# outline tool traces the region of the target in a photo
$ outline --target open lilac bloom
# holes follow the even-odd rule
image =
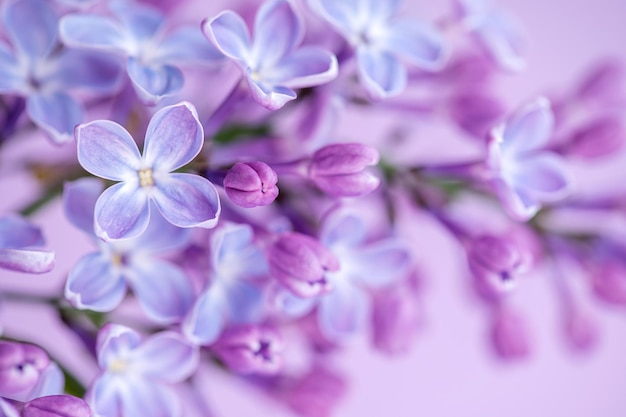
[[[244,73],[253,97],[260,105],[272,110],[280,109],[287,102],[296,98],[295,89],[315,86],[329,82],[336,77],[338,69],[337,60],[330,52],[315,46],[300,47],[304,33],[302,20],[287,0],[271,0],[264,3],[257,13],[254,26],[254,39],[251,38],[247,25],[239,15],[231,11],[224,11],[214,18],[203,22],[202,28],[208,39],[225,55],[236,63]]]
[[[264,277],[267,273],[267,263],[262,251],[253,242],[253,231],[249,225],[241,224],[227,224],[215,231],[211,239],[211,274],[208,286],[196,301],[194,306],[185,319],[183,326],[183,330],[188,339],[197,344],[204,345],[211,344],[218,338],[227,322],[236,324],[257,322],[262,320],[262,309],[264,305],[264,296],[261,288],[252,280]]]
[[[181,320],[193,302],[193,289],[188,279],[180,268],[156,256],[184,246],[189,239],[189,230],[176,227],[164,220],[158,213],[152,216],[146,232],[137,238],[114,242],[105,242],[95,238],[93,223],[95,203],[103,188],[102,182],[93,178],[85,178],[65,185],[64,204],[67,218],[75,225],[94,238],[99,247],[98,251],[88,254],[81,258],[70,272],[65,287],[65,297],[75,308],[104,312],[110,311],[119,305],[127,291],[127,287],[131,287],[141,306],[150,318],[160,323],[168,323]]]
[[[543,149],[552,135],[554,120],[548,99],[540,98],[523,108],[504,123],[492,130],[490,137],[489,151],[487,163],[491,171],[493,185],[508,213],[517,220],[526,221],[536,214],[542,203],[562,199],[570,190],[572,182],[564,162],[557,154]]]
[[[144,340],[133,330],[122,325],[108,324],[99,332],[97,346],[98,363],[103,372],[92,384],[85,397],[96,415],[111,417],[133,416],[172,417],[180,415],[180,406],[178,397],[169,385],[183,381],[195,371],[199,357],[197,349],[184,340],[179,334],[172,332],[163,332],[155,334]]]
[[[78,126],[75,133],[77,142],[79,163],[89,172],[103,178],[121,182],[105,190],[96,203],[95,212],[96,235],[105,240],[125,239],[138,236],[144,232],[150,220],[151,206],[155,205],[166,220],[178,227],[215,227],[220,211],[220,203],[216,189],[209,181],[198,175],[172,172],[189,163],[200,151],[203,144],[203,128],[198,120],[196,110],[190,103],[183,102],[166,107],[157,112],[150,121],[146,134],[142,157],[131,135],[121,126],[114,122],[102,120]]]
[[[39,127],[45,131],[54,142],[61,143],[71,140],[74,127],[83,120],[83,107],[68,94],[66,90],[79,88],[99,93],[106,93],[117,87],[120,72],[118,64],[106,57],[101,57],[92,53],[67,49],[57,49],[57,35],[58,17],[49,3],[41,0],[20,0],[7,3],[3,9],[3,22],[12,48],[0,40],[0,93],[10,93],[26,98],[26,110],[31,120]]]
[[[206,42],[196,27],[184,26],[166,34],[164,30],[167,18],[157,9],[149,6],[131,2],[113,0],[109,5],[116,19],[94,14],[86,13],[69,15],[61,19],[59,28],[61,39],[68,45],[112,52],[126,57],[128,75],[140,97],[146,101],[154,101],[179,91],[183,84],[183,75],[177,65],[187,62],[213,62],[222,59],[222,55]]]
[[[44,273],[49,271],[54,267],[55,259],[55,253],[50,251],[35,250],[30,248],[44,245],[44,240],[40,230],[21,217],[14,215],[0,216],[0,268],[17,271],[31,273]]]
[[[373,98],[380,99],[399,94],[405,89],[407,82],[407,71],[401,60],[424,70],[436,70],[442,67],[446,54],[443,36],[433,27],[414,20],[395,17],[400,0],[309,0],[308,4],[318,15],[333,25],[356,50],[358,69],[361,84]]]
[[[520,25],[513,16],[492,6],[490,0],[456,0],[459,14],[467,30],[474,34],[495,62],[501,67],[510,71],[519,71],[524,69],[526,65],[522,52],[524,42]]]

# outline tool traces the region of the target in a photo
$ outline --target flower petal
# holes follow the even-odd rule
[[[214,47],[199,30],[195,27],[183,27],[174,31],[167,36],[159,46],[157,53],[157,59],[161,62],[181,63],[190,62],[214,62],[222,60],[224,58],[223,54]]]
[[[64,184],[63,199],[64,212],[68,220],[75,226],[82,230],[90,236],[94,235],[94,213],[96,201],[104,189],[104,184],[100,179],[87,177],[70,182]]]
[[[141,346],[134,350],[130,361],[133,370],[152,380],[164,381],[170,383],[175,383],[180,382],[189,377],[195,370],[198,364],[199,357],[199,353],[196,347],[190,344],[177,333],[171,332],[161,332],[147,339]]]
[[[143,309],[150,318],[160,323],[170,323],[180,321],[193,303],[193,289],[189,280],[181,269],[168,262],[149,257],[143,257],[139,259],[134,259],[125,272],[129,283]]]
[[[357,2],[353,1],[321,0],[308,0],[309,7],[317,14],[332,25],[343,34],[344,37],[349,40],[353,38],[359,29],[359,19],[360,15]]]
[[[29,273],[43,273],[48,272],[53,269],[55,262],[55,253],[47,251],[21,250],[19,249],[0,249],[0,268]]]
[[[149,224],[145,232],[137,238],[135,245],[135,252],[148,253],[153,254],[165,252],[181,248],[187,244],[192,236],[192,229],[181,228],[173,225],[164,218],[158,210],[152,210]]]
[[[522,54],[524,43],[521,26],[513,16],[497,10],[488,14],[476,31],[476,35],[496,62],[503,68],[510,71],[518,72],[524,69],[526,65],[525,59]]]
[[[250,282],[241,279],[231,283],[225,288],[226,294],[229,320],[235,323],[248,323],[259,322],[263,320],[263,311],[265,306],[265,302],[264,294],[261,288]]]
[[[254,29],[254,40],[252,49],[254,69],[261,71],[266,68],[271,68],[284,57],[288,55],[301,43],[304,33],[302,20],[287,0],[271,0],[263,3],[256,14]]]
[[[113,265],[110,257],[100,252],[87,254],[77,262],[70,272],[64,290],[65,298],[75,307],[79,309],[87,309],[102,312],[109,312],[116,308],[125,296],[127,288],[125,282],[118,268]]]
[[[40,0],[22,0],[12,2],[8,4],[4,11],[3,20],[7,31],[17,49],[28,57],[32,61],[37,61],[49,55],[52,50],[56,45],[57,37],[58,18],[54,10],[48,2]]]
[[[98,200],[95,207],[95,227],[96,235],[105,240],[111,240],[126,239],[138,236],[144,232],[149,222],[150,214],[150,206],[146,193],[139,187],[137,182],[115,184],[105,190]]]
[[[198,175],[181,173],[175,173],[156,178],[156,184],[153,190],[154,202],[163,216],[174,225],[181,227],[196,227],[211,228],[216,225],[221,209],[218,193],[214,186],[206,179]]]
[[[171,390],[171,388],[154,383],[149,380],[135,377],[127,379],[119,391],[121,406],[121,414],[114,414],[112,415],[131,416],[170,417],[176,417],[180,415],[180,406],[178,398]]]
[[[400,20],[389,24],[389,29],[385,31],[383,37],[379,40],[384,48],[396,54],[422,69],[429,70],[438,70],[443,66],[447,53],[445,42],[444,38],[441,33],[434,28],[416,21]]]
[[[513,188],[508,184],[501,180],[496,180],[494,183],[494,188],[504,208],[509,215],[516,220],[521,221],[526,221],[530,219],[538,212],[541,207],[540,202],[525,191],[521,189]]]
[[[184,83],[184,77],[181,71],[176,67],[169,65],[154,64],[146,65],[138,59],[129,56],[127,63],[127,69],[129,77],[133,83],[142,100],[150,103],[161,98],[161,97],[173,94],[179,91],[182,87]]]
[[[98,363],[101,368],[105,370],[115,363],[119,358],[128,356],[130,352],[138,347],[141,343],[141,336],[134,330],[123,325],[108,323],[100,329],[98,333],[96,347],[98,358]]]
[[[138,148],[130,134],[120,125],[111,121],[100,120],[78,126],[75,131],[77,146],[78,160],[84,169],[96,176],[115,181],[138,181],[137,171],[140,167],[141,158]]]
[[[341,245],[354,246],[360,243],[365,239],[367,229],[364,221],[361,216],[346,209],[338,208],[325,217],[322,226],[320,233],[320,241],[326,246],[330,248],[336,245]]]
[[[158,9],[142,4],[133,2],[129,2],[125,0],[114,0],[109,3],[110,8],[128,31],[137,44],[152,39],[157,33],[165,21],[165,17]]]
[[[182,102],[175,105],[165,107],[157,112],[152,118],[146,131],[143,157],[145,162],[155,171],[166,172],[171,172],[189,163],[201,150],[204,140],[203,128],[199,121],[195,107],[190,103]]]
[[[228,57],[237,61],[243,68],[247,67],[251,60],[251,44],[250,35],[246,24],[239,15],[229,10],[221,13],[213,19],[203,21],[202,26],[202,30],[205,35],[219,51]]]
[[[56,363],[51,362],[42,373],[39,378],[39,380],[36,385],[29,394],[28,400],[47,396],[60,395],[64,393],[65,379],[64,374]]]
[[[44,239],[40,229],[32,224],[24,218],[17,215],[5,215],[0,217],[0,249],[6,248],[11,249],[16,249],[34,246],[42,246],[44,243]]]
[[[546,145],[552,134],[554,129],[554,116],[550,107],[550,103],[546,98],[540,97],[524,107],[514,114],[506,123],[502,132],[502,142],[501,146],[504,152],[518,154],[524,152],[536,150]]]
[[[329,52],[321,48],[315,47],[303,47],[294,52],[278,63],[272,71],[268,73],[264,73],[264,76],[273,81],[278,85],[294,89],[315,86],[329,82],[337,77],[338,69],[338,65],[336,57]]]
[[[20,66],[13,53],[4,43],[0,42],[0,93],[17,92],[23,92],[27,90],[26,75]]]
[[[118,375],[105,373],[95,380],[89,390],[89,391],[85,397],[96,416],[118,416],[121,408],[120,387],[120,383],[121,379]]]
[[[133,44],[132,40],[126,30],[119,24],[108,18],[99,15],[91,14],[72,14],[63,17],[60,21],[59,26],[59,33],[62,40],[66,45],[76,47],[85,47],[126,53],[132,50]]]
[[[32,94],[28,97],[26,109],[32,121],[46,132],[55,143],[64,143],[70,141],[75,128],[83,119],[83,110],[79,103],[64,92],[55,92],[51,93],[38,93]]]
[[[542,153],[524,159],[519,171],[513,174],[516,186],[525,190],[531,195],[542,201],[555,201],[563,198],[571,189],[572,181],[566,166],[562,158],[554,154],[546,153]]]
[[[342,264],[342,272],[349,274],[352,280],[371,288],[378,288],[392,283],[404,277],[409,271],[411,264],[411,257],[405,245],[397,239],[393,238],[377,241],[355,251],[353,256],[350,260],[349,265]]]
[[[288,102],[295,99],[297,97],[295,92],[291,89],[286,87],[270,85],[264,83],[263,80],[257,81],[248,70],[247,81],[253,98],[257,103],[270,110],[276,110],[281,108]]]
[[[382,21],[386,21],[390,19],[395,13],[401,1],[402,0],[360,0],[361,8],[366,8],[368,12],[367,14],[373,18]]]
[[[222,292],[213,287],[210,287],[204,291],[196,301],[193,307],[186,317],[183,323],[183,331],[185,335],[189,340],[198,345],[207,345],[213,343],[219,336],[224,326],[227,305]]]
[[[368,316],[369,301],[365,293],[357,287],[347,283],[343,283],[339,285],[334,285],[333,291],[321,298],[319,306],[318,317],[318,322],[323,335],[331,341],[338,342],[354,334],[363,329]]]
[[[359,77],[362,84],[370,95],[375,99],[383,99],[400,93],[405,89],[407,82],[407,75],[406,70],[400,62],[392,55],[387,52],[372,49],[366,47],[362,47],[357,50]]]

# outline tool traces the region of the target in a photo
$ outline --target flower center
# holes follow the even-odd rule
[[[153,172],[151,168],[145,168],[147,169],[142,169],[138,171],[139,182],[141,187],[149,187],[154,185],[154,183]]]
[[[127,368],[129,364],[125,361],[121,359],[114,359],[108,366],[108,370],[113,373],[120,373],[124,372]]]

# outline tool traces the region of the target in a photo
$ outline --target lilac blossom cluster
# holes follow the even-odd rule
[[[464,282],[489,313],[489,342],[501,360],[520,360],[533,352],[532,336],[523,312],[510,302],[526,276],[541,272],[556,283],[566,339],[576,351],[591,350],[599,335],[592,313],[580,304],[564,264],[588,278],[588,290],[606,303],[626,305],[626,231],[593,219],[623,217],[624,196],[580,197],[574,166],[600,164],[623,146],[624,68],[616,61],[601,62],[569,92],[510,105],[491,88],[500,73],[524,70],[524,35],[514,16],[485,0],[456,0],[442,19],[431,23],[405,10],[399,0],[243,0],[232,10],[217,10],[200,1],[10,0],[2,3],[2,34],[0,38],[0,161],[0,176],[16,170],[36,181],[26,203],[0,215],[0,270],[63,277],[64,286],[50,298],[36,292],[5,296],[53,306],[99,372],[87,381],[72,374],[73,364],[54,359],[41,347],[7,333],[0,339],[0,414],[7,417],[167,417],[211,415],[198,374],[222,368],[303,417],[329,417],[347,390],[346,377],[326,360],[356,338],[367,337],[373,349],[390,356],[408,353],[422,324],[425,274],[421,264],[419,222],[436,222],[456,244],[453,256],[465,263],[465,276],[446,278]],[[67,227],[79,229],[92,243],[66,271],[55,267],[55,248],[45,247],[46,224],[38,226],[40,210],[61,202]],[[442,122],[475,156],[424,161],[411,156],[410,127]],[[386,114],[388,129],[341,129],[353,111],[365,119]],[[29,143],[39,147],[17,158],[10,152]]]

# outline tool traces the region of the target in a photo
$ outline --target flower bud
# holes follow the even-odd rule
[[[225,331],[211,349],[229,368],[236,372],[244,374],[275,374],[282,368],[282,358],[283,342],[279,333],[272,327],[265,326],[247,325],[249,326],[234,327]]]
[[[286,394],[286,400],[290,407],[299,414],[305,417],[330,417],[338,404],[347,393],[347,381],[341,376],[330,370],[316,365],[309,373],[304,376],[291,387]]]
[[[379,186],[380,180],[372,174],[365,171],[365,167],[377,164],[379,160],[379,154],[375,149],[366,145],[355,143],[334,144],[323,147],[313,154],[309,167],[309,177],[317,187],[327,194],[334,197],[347,197],[360,196],[370,193]]]
[[[619,120],[608,117],[594,121],[574,132],[569,141],[565,147],[565,152],[569,155],[571,155],[589,159],[602,157],[611,155],[620,149],[623,145],[625,141],[625,134],[623,125]]]
[[[469,92],[471,93],[460,94],[453,97],[449,105],[450,115],[460,128],[471,135],[481,139],[486,139],[489,132],[504,113],[503,104],[494,98],[479,92]]]
[[[564,329],[566,338],[569,344],[573,349],[581,352],[591,350],[596,344],[598,340],[599,332],[596,324],[591,317],[581,311],[577,308],[569,308],[564,318]]]
[[[301,297],[312,297],[330,290],[329,284],[325,277],[326,271],[337,271],[339,267],[339,260],[321,243],[312,237],[292,232],[288,232],[281,235],[268,250],[268,258],[270,273],[295,294]]]
[[[500,308],[495,314],[494,320],[492,324],[491,335],[491,340],[496,353],[503,359],[512,360],[527,357],[531,351],[529,334],[523,317],[508,309]]]
[[[276,172],[264,162],[256,161],[252,162],[238,162],[229,170],[224,179],[224,188],[228,196],[232,202],[242,207],[249,208],[271,204],[276,198],[279,192],[276,184],[278,180]]]
[[[608,59],[595,66],[582,81],[577,92],[578,99],[595,101],[600,103],[609,104],[618,101],[622,98],[623,91],[620,90],[625,78],[624,66],[618,60],[612,59]]]
[[[4,341],[0,341],[0,396],[18,399],[27,394],[37,385],[41,375],[50,363],[48,355],[40,348],[33,345]]]
[[[82,399],[68,395],[55,395],[37,398],[25,404],[20,417],[89,417],[92,415],[91,410],[87,403]]]
[[[616,259],[610,259],[596,266],[591,269],[592,283],[593,290],[596,296],[608,303],[618,305],[626,305],[626,263]]]
[[[378,294],[374,298],[372,322],[373,320],[373,341],[375,348],[388,355],[396,355],[408,353],[412,343],[419,322],[417,301],[412,292],[402,287],[397,287],[392,289],[386,290]]]

